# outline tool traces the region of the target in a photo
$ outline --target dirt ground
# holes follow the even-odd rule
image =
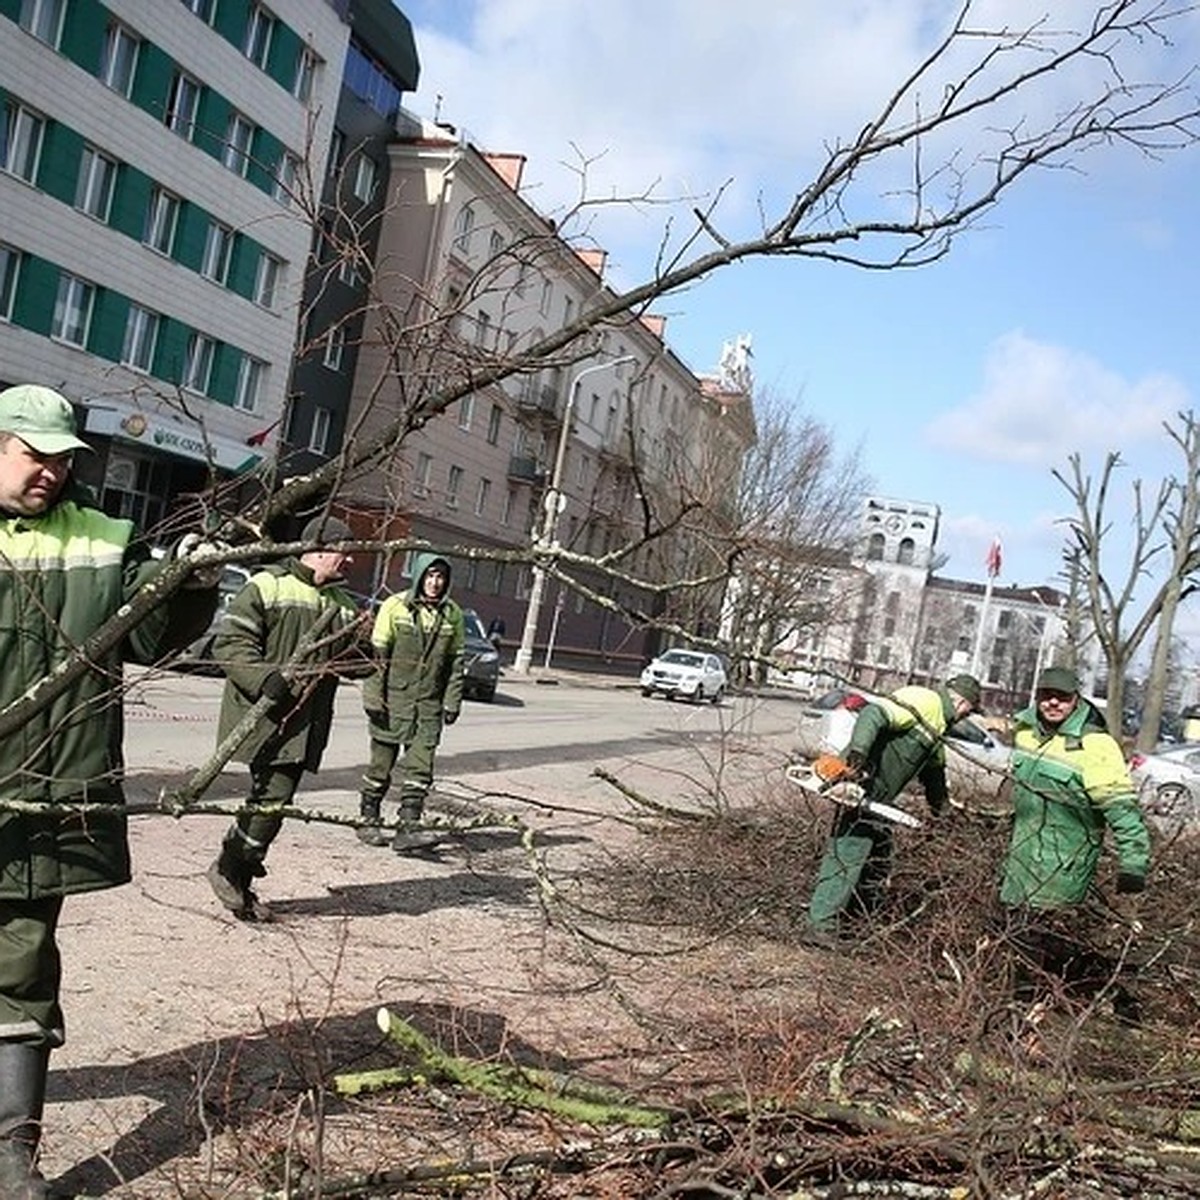
[[[429,859],[406,858],[359,843],[349,829],[289,820],[271,853],[262,893],[271,899],[277,919],[267,926],[236,922],[215,904],[203,877],[229,818],[194,815],[178,821],[160,815],[133,819],[135,878],[130,886],[67,901],[62,928],[68,1044],[52,1057],[42,1168],[67,1194],[124,1197],[253,1195],[255,1167],[292,1147],[370,1166],[388,1167],[414,1133],[399,1096],[394,1137],[382,1136],[377,1113],[366,1136],[361,1108],[330,1099],[324,1089],[333,1074],[398,1061],[375,1024],[382,1005],[473,1058],[515,1057],[618,1082],[668,1065],[670,1058],[629,1015],[622,996],[597,985],[582,947],[548,928],[529,856],[510,829],[479,830],[463,836]],[[536,846],[549,878],[568,890],[575,870],[636,836],[611,817],[629,806],[612,786],[591,775],[591,762],[507,772],[491,809],[511,812],[537,831]],[[633,787],[657,793],[687,759],[681,747],[637,762],[603,763]],[[697,981],[656,972],[628,984],[652,1003],[705,1002]],[[446,1127],[404,1151],[418,1157],[462,1154],[464,1131]],[[307,788],[304,807],[349,817],[358,803],[351,791]],[[458,810],[472,787],[497,787],[494,775],[452,781],[435,801],[434,811]],[[755,746],[745,760],[752,776],[779,760],[783,747]],[[219,782],[215,794],[237,795],[241,774]],[[128,790],[132,801],[152,798],[134,774]]]

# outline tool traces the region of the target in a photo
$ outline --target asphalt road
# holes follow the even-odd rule
[[[445,730],[437,759],[438,780],[624,756],[643,756],[693,743],[709,744],[732,735],[787,743],[795,726],[796,708],[787,698],[728,697],[718,706],[643,698],[633,681],[608,676],[537,673],[522,677],[505,672],[493,703],[465,700],[460,721]],[[189,768],[198,767],[214,746],[223,679],[184,673],[131,671],[128,677],[126,760],[132,784],[175,786]],[[339,688],[333,734],[318,777],[322,788],[346,787],[356,792],[368,745],[358,683],[349,682]],[[244,775],[244,768],[232,767],[228,771]]]

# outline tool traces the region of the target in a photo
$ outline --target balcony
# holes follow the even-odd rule
[[[508,478],[514,481],[538,485],[544,484],[548,473],[544,465],[538,460],[531,456],[511,456],[508,471]]]
[[[551,419],[557,419],[561,413],[561,407],[559,389],[548,384],[531,389],[517,400],[519,410],[526,413],[539,415]]]

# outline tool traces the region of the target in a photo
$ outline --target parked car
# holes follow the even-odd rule
[[[727,676],[720,658],[715,654],[684,649],[672,649],[652,660],[641,673],[640,684],[642,695],[648,698],[659,692],[669,699],[679,696],[698,703],[709,699],[714,705],[721,702],[727,686]]]
[[[500,672],[500,656],[493,642],[489,638],[475,610],[465,609],[464,695],[488,702],[494,701]]]
[[[173,665],[200,673],[220,673],[213,658],[213,644],[231,601],[253,574],[251,570],[236,564],[225,564],[218,585],[218,606],[207,629],[189,645],[181,650],[172,662]]]
[[[1150,821],[1166,832],[1176,832],[1185,827],[1195,827],[1200,820],[1200,743],[1184,743],[1176,745],[1161,745],[1152,753],[1132,753],[1129,762],[1131,776],[1136,787],[1143,812]]]
[[[973,805],[999,811],[1006,803],[1010,749],[995,733],[985,728],[972,718],[966,718],[949,726],[944,743],[948,786],[953,798],[970,801]],[[847,747],[859,711],[875,697],[872,693],[859,689],[841,687],[830,690],[804,706],[797,724],[796,752],[810,759],[822,754],[839,754]]]

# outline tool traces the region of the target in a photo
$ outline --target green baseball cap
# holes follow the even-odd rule
[[[36,384],[22,384],[0,391],[0,432],[10,433],[21,439],[37,453],[45,455],[57,455],[80,449],[91,450],[90,446],[77,436],[74,411],[69,401],[53,389]]]

